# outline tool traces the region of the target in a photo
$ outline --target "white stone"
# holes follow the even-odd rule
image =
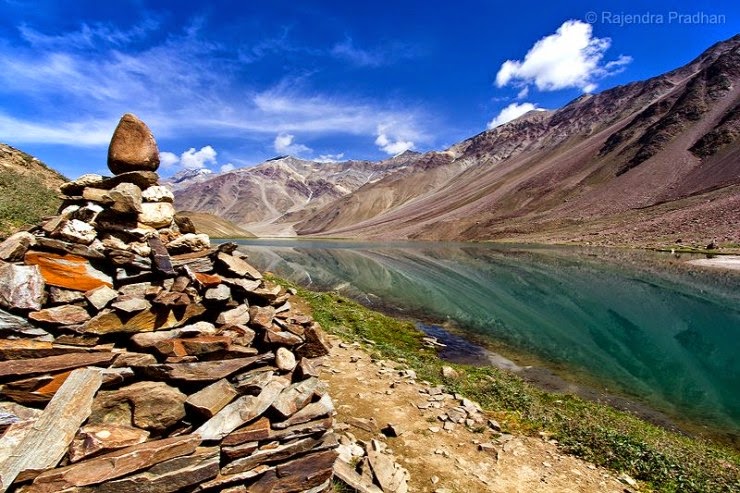
[[[140,242],[131,242],[128,246],[130,251],[132,251],[138,255],[145,257],[149,257],[151,253],[151,248],[148,244]]]
[[[38,266],[26,266],[0,262],[0,306],[7,309],[40,310],[45,300],[45,283]]]
[[[84,222],[91,223],[97,218],[98,214],[104,210],[102,206],[93,202],[88,202],[85,206],[81,207],[74,213],[73,217],[80,220]]]
[[[295,368],[297,363],[296,359],[292,352],[287,349],[283,347],[277,348],[275,359],[275,363],[278,368],[285,371],[291,371]]]
[[[168,226],[171,224],[174,218],[175,212],[174,206],[170,203],[166,202],[146,202],[142,204],[142,212],[138,217],[138,221],[142,224],[156,228],[160,228]]]
[[[58,232],[57,235],[63,239],[72,242],[87,245],[91,244],[95,239],[97,234],[94,227],[89,224],[77,219],[73,219],[65,222]]]
[[[143,191],[142,197],[145,202],[168,202],[170,203],[174,202],[174,196],[171,190],[164,186],[156,185],[150,187]]]
[[[198,251],[210,248],[210,239],[208,235],[204,234],[187,233],[173,240],[166,245],[167,249],[173,252],[186,251],[184,252]]]
[[[61,215],[68,218],[73,216],[80,208],[80,206],[78,205],[70,205],[66,207],[60,212],[60,216]]]

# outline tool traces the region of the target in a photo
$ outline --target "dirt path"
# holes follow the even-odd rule
[[[452,396],[439,395],[432,397],[428,394],[429,386],[404,375],[396,363],[371,360],[369,354],[356,345],[343,344],[338,338],[330,337],[334,347],[321,376],[330,386],[330,392],[337,408],[337,429],[340,434],[350,434],[361,440],[377,439],[385,442],[400,464],[410,472],[409,492],[518,492],[608,492],[621,493],[638,490],[619,481],[614,474],[586,462],[559,452],[556,445],[546,440],[505,434],[497,439],[498,434],[486,426],[477,426],[485,431],[475,432],[462,425],[449,423],[450,430],[443,429],[444,423],[437,418],[461,403]],[[389,423],[397,425],[402,433],[399,437],[387,438],[379,431]],[[417,408],[428,406],[431,402],[440,407]]]

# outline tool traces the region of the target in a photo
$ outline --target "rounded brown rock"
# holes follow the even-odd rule
[[[114,175],[132,171],[156,171],[159,166],[159,154],[157,144],[151,131],[146,124],[134,115],[127,112],[120,120],[115,130],[108,149],[108,167]]]

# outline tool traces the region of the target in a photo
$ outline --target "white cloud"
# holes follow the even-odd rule
[[[377,138],[375,140],[375,144],[383,151],[390,155],[396,155],[414,148],[415,144],[413,140],[413,131],[395,122],[378,125],[376,131]]]
[[[286,133],[280,133],[274,138],[273,146],[276,152],[280,154],[286,154],[294,156],[297,156],[304,153],[309,153],[313,150],[302,144],[295,143],[294,140],[295,139],[294,135]]]
[[[596,81],[602,78],[619,72],[631,61],[631,57],[622,55],[616,60],[603,64],[602,60],[611,43],[610,38],[600,38],[592,36],[592,25],[576,20],[570,20],[563,23],[555,33],[544,37],[535,43],[522,60],[508,60],[503,63],[496,76],[496,86],[501,87],[511,84],[518,86],[527,86],[533,83],[540,91],[551,91],[568,88],[579,88],[585,92],[590,92],[596,89]]]
[[[218,163],[216,159],[217,153],[210,145],[206,145],[196,152],[195,148],[191,148],[180,155],[180,163],[184,169],[199,169],[206,168],[208,164],[214,164]]]
[[[224,173],[227,172],[233,171],[235,169],[235,165],[232,163],[226,163],[220,167],[220,172]]]
[[[208,165],[216,165],[217,161],[216,157],[218,153],[212,146],[207,145],[198,150],[191,148],[185,151],[178,156],[174,153],[166,151],[160,152],[160,164],[165,169],[169,169],[175,166],[180,166],[186,169],[199,169],[208,168]]]
[[[167,169],[172,167],[176,165],[179,161],[179,157],[175,154],[171,152],[164,151],[159,153],[160,160],[160,164],[163,168]]]
[[[314,159],[316,162],[325,163],[334,163],[342,161],[344,158],[345,153],[339,153],[335,154],[321,154],[318,158]]]
[[[517,95],[517,99],[523,99],[527,97],[529,93],[529,88],[530,87],[526,86],[525,87],[521,89]]]
[[[414,147],[414,142],[401,140],[392,140],[384,133],[380,133],[375,140],[375,144],[383,151],[390,155],[396,155],[406,151]]]
[[[498,115],[488,123],[487,128],[491,129],[513,120],[521,116],[530,111],[538,109],[534,104],[528,102],[524,103],[512,103],[502,109]]]

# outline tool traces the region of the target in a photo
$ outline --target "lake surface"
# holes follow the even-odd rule
[[[336,241],[280,240],[243,240],[240,247],[258,267],[317,290],[337,290],[371,305],[397,308],[429,320],[448,321],[477,340],[483,339],[519,365],[544,365],[569,380],[588,383],[647,404],[663,413],[736,437],[740,436],[740,276],[728,272],[693,270],[668,255],[636,251],[526,246],[436,243],[368,243]]]

